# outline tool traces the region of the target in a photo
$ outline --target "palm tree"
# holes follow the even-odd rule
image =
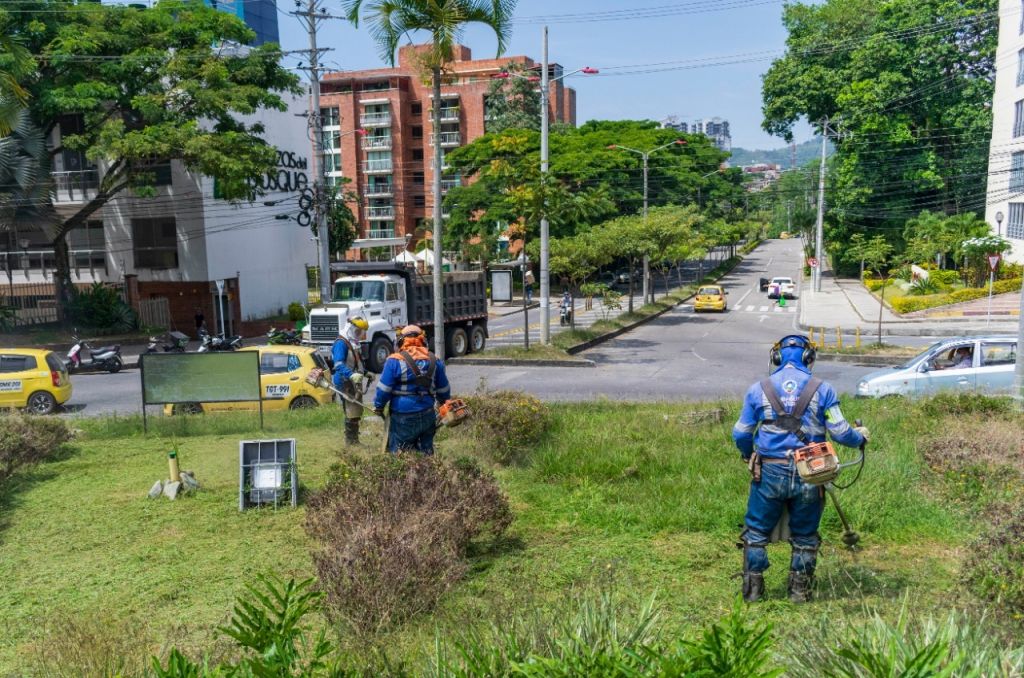
[[[443,149],[440,142],[442,70],[454,59],[454,47],[467,24],[478,23],[491,27],[497,38],[497,56],[503,54],[511,33],[510,20],[517,0],[346,0],[344,4],[348,18],[357,28],[361,15],[370,26],[370,32],[380,48],[383,58],[393,66],[401,39],[418,30],[431,33],[431,48],[423,56],[423,65],[430,70],[432,79],[433,105],[434,174],[433,178],[434,310],[434,343],[437,356],[443,360],[445,343],[442,285],[442,197],[441,182]]]

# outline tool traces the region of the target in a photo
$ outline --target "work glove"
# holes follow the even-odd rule
[[[363,381],[364,377],[363,373],[355,372],[349,378],[354,387],[359,387]]]
[[[855,426],[854,430],[861,434],[863,436],[865,443],[869,441],[871,436],[869,429],[865,426]]]

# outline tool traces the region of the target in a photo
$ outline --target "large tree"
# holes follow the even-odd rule
[[[510,129],[528,129],[539,131],[541,126],[540,107],[540,93],[538,87],[539,76],[525,69],[521,65],[514,63],[508,66],[506,70],[510,75],[504,78],[496,78],[491,82],[485,95],[486,107],[485,132],[495,134]]]
[[[35,71],[22,83],[29,92],[31,117],[48,134],[72,115],[76,122],[74,133],[64,128],[58,145],[50,149],[51,157],[66,151],[78,152],[97,166],[100,177],[94,194],[69,214],[60,215],[45,205],[52,218],[42,223],[56,253],[56,283],[59,303],[66,305],[72,294],[67,241],[68,234],[88,221],[101,207],[127,191],[151,195],[156,181],[155,168],[172,160],[182,161],[187,169],[217,179],[219,195],[231,199],[253,197],[250,181],[274,166],[277,152],[263,140],[261,125],[244,122],[240,117],[267,108],[284,110],[283,93],[298,92],[297,79],[280,65],[281,52],[278,46],[244,47],[255,35],[238,17],[212,9],[199,0],[161,0],[151,8],[60,0],[23,0],[14,12],[0,9],[2,33],[21,41],[37,59]]]
[[[443,73],[454,58],[454,48],[466,25],[478,23],[491,28],[497,39],[497,55],[502,55],[511,33],[511,18],[517,0],[344,0],[350,22],[358,26],[361,17],[365,19],[384,59],[394,66],[395,54],[403,38],[420,31],[430,33],[429,49],[422,54],[422,65],[430,74],[433,94],[432,131],[434,149],[433,220],[434,260],[437,264],[433,267],[434,301],[435,349],[440,358],[444,359],[444,317],[441,270],[442,254],[442,194],[440,177],[443,165],[443,150],[441,144],[441,88]]]
[[[898,246],[903,222],[926,208],[948,214],[983,210],[985,202],[987,156],[991,127],[991,103],[998,18],[998,0],[828,0],[821,4],[787,4],[782,20],[788,32],[786,55],[774,62],[763,79],[764,129],[789,140],[795,123],[803,117],[819,128],[827,117],[831,130],[839,132],[830,171],[827,198],[830,214],[826,243],[842,245],[853,231],[884,233]]]

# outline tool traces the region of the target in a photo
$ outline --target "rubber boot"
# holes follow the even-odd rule
[[[355,445],[359,443],[359,419],[346,419],[345,424],[345,440],[347,444]]]
[[[764,580],[763,573],[747,572],[742,573],[742,590],[743,600],[748,603],[758,602],[762,597],[764,592]]]
[[[793,570],[789,572],[788,587],[789,598],[792,603],[804,603],[810,601],[812,598],[814,580],[813,575]]]

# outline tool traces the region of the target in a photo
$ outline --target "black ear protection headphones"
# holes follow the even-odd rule
[[[782,352],[782,348],[793,347],[800,347],[804,349],[801,358],[804,365],[810,367],[816,359],[816,350],[811,341],[806,337],[802,335],[787,335],[774,344],[770,351],[770,363],[772,367],[781,367],[783,363]]]

